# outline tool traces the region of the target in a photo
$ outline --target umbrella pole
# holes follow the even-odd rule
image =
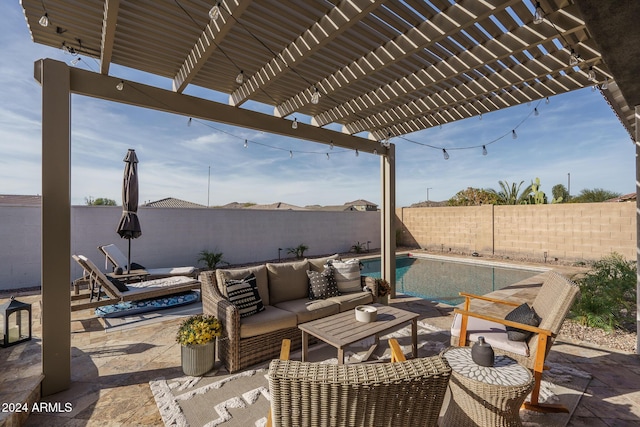
[[[127,270],[127,274],[130,274],[131,266],[131,239],[127,239],[128,241],[128,259]]]

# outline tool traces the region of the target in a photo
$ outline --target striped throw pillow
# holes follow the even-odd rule
[[[250,316],[264,310],[264,306],[261,299],[257,288],[255,275],[252,273],[242,279],[238,280],[226,280],[225,284],[229,301],[237,307],[241,318]]]

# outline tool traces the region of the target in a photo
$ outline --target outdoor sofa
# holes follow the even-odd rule
[[[357,306],[374,302],[377,289],[374,278],[360,276],[359,261],[355,262],[356,267],[348,267],[336,261],[337,256],[282,263],[268,263],[256,266],[234,269],[220,269],[200,273],[200,278],[204,313],[215,316],[223,322],[223,336],[219,341],[219,357],[230,373],[258,363],[278,357],[283,339],[291,339],[292,348],[301,348],[301,332],[296,325],[353,309]],[[229,286],[236,286],[252,274],[255,278],[255,285],[264,310],[247,315],[246,307],[236,301],[235,305],[230,300],[228,292]],[[330,261],[337,266],[334,270],[338,288],[342,289],[340,295],[310,300],[310,275],[316,277],[326,271],[324,266]],[[317,288],[315,294],[312,287],[312,297],[318,297]]]

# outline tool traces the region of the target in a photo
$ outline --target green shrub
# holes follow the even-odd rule
[[[627,329],[635,327],[636,298],[636,289],[637,279],[635,262],[625,260],[620,254],[612,253],[612,254],[594,263],[592,269],[582,278],[575,281],[580,286],[581,296],[572,309],[570,317],[584,325],[601,328],[609,331],[615,329]]]
[[[206,250],[202,250],[200,253],[200,257],[197,262],[204,262],[209,270],[214,270],[220,265],[229,265],[223,258],[223,252],[213,252]]]

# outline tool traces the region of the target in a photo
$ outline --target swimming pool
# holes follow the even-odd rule
[[[401,293],[451,305],[457,305],[464,301],[458,295],[459,291],[482,295],[497,290],[546,271],[542,268],[538,269],[511,268],[486,264],[460,262],[440,259],[405,256],[398,256],[396,260],[396,290]],[[376,277],[381,277],[380,259],[366,259],[361,262],[365,265],[360,274]]]

